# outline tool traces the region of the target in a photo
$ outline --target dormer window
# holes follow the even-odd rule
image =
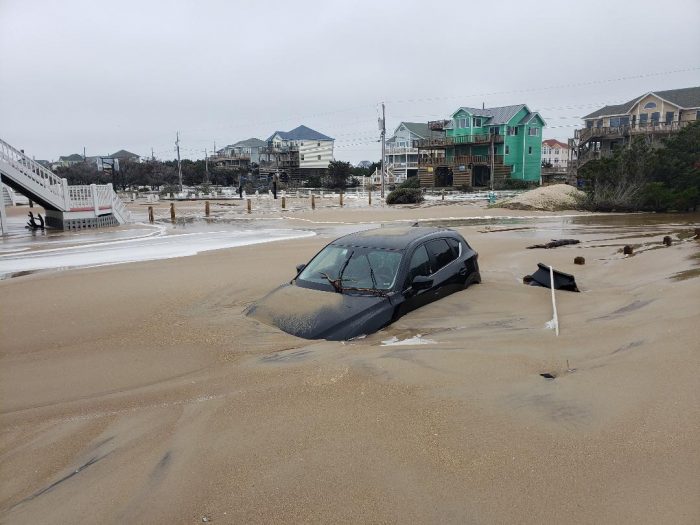
[[[649,102],[644,105],[644,109],[655,109],[657,106],[655,102]]]
[[[474,117],[473,120],[473,127],[481,127],[482,123],[482,119],[480,118]]]

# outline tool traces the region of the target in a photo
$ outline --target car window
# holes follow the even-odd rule
[[[409,286],[413,281],[416,276],[427,276],[431,274],[430,258],[426,249],[425,245],[421,245],[416,249],[411,258],[406,286]]]
[[[448,264],[456,258],[456,256],[452,249],[445,239],[436,239],[426,243],[427,250],[433,258],[435,262],[435,272]]]
[[[446,240],[452,249],[455,258],[459,257],[460,254],[461,256],[461,244],[457,239],[449,238]]]

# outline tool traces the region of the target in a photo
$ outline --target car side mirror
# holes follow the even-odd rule
[[[300,273],[306,266],[306,264],[298,264],[296,267],[297,273]]]
[[[413,289],[417,291],[431,288],[433,284],[433,279],[428,277],[419,275],[414,278],[411,285]]]

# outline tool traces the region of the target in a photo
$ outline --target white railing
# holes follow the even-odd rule
[[[1,139],[0,140],[0,158],[20,172],[32,182],[40,187],[50,195],[44,195],[48,196],[50,200],[62,202],[64,198],[63,183],[62,179],[46,168],[28,157]]]
[[[66,179],[61,178],[40,164],[31,159],[4,141],[0,138],[0,160],[9,165],[7,176],[26,189],[28,193],[34,194],[59,210],[64,212],[77,211],[93,211],[97,215],[112,212],[121,224],[130,221],[130,213],[113,189],[112,184],[102,185],[75,185],[69,186]]]

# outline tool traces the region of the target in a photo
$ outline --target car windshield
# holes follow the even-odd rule
[[[368,289],[385,291],[393,288],[402,257],[402,252],[370,248],[361,248],[330,245],[320,252],[306,267],[298,276],[299,280],[314,283],[328,285],[333,281],[337,284],[334,287],[339,291],[350,289]]]

